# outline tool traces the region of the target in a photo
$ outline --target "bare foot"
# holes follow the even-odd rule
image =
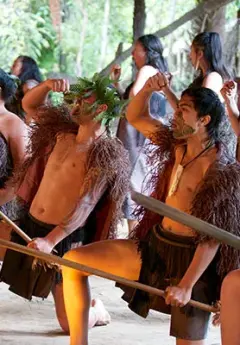
[[[100,299],[93,299],[91,305],[95,312],[97,317],[97,321],[95,324],[95,326],[103,326],[109,324],[111,320],[111,316],[110,315],[106,309],[103,303]]]

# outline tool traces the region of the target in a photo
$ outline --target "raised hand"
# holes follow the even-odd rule
[[[115,65],[112,65],[110,72],[110,78],[114,81],[118,81],[120,79],[121,75],[121,66],[117,64],[113,64]]]
[[[52,90],[54,92],[62,92],[64,93],[69,92],[70,85],[68,80],[66,79],[48,79],[44,82],[47,87],[48,87],[49,91]]]
[[[169,80],[168,76],[164,74],[159,72],[160,73],[158,73],[152,77],[150,77],[147,81],[144,86],[144,90],[145,89],[153,91],[160,91],[165,90],[163,89],[169,85]]]
[[[221,94],[225,101],[225,102],[229,102],[235,99],[237,92],[237,84],[233,81],[229,81],[225,83],[224,84],[221,90]]]

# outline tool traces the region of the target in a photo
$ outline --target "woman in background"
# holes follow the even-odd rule
[[[151,34],[148,34],[140,37],[134,44],[132,55],[134,61],[137,69],[137,73],[135,81],[130,84],[126,89],[123,95],[124,100],[130,98],[138,93],[142,88],[147,80],[159,72],[164,73],[168,73],[168,66],[163,54],[163,48],[159,38]],[[132,126],[128,122],[125,117],[120,119],[117,131],[117,137],[122,141],[124,146],[129,152],[132,169],[131,176],[131,187],[135,190],[141,192],[144,190],[145,193],[150,194],[150,191],[146,191],[144,187],[145,183],[147,184],[147,176],[150,170],[150,166],[147,166],[146,157],[143,151],[144,147],[146,144],[146,138]],[[149,102],[150,114],[159,119],[164,117],[166,113],[166,99],[163,93],[159,92],[154,92]],[[129,233],[134,228],[137,223],[136,217],[134,216],[133,212],[137,205],[132,200],[130,194],[126,198],[123,210],[124,216],[128,221]],[[114,86],[121,92],[118,81],[121,75],[121,68],[117,65],[113,65],[111,73],[111,78],[115,81]]]
[[[29,122],[25,117],[25,113],[22,107],[22,100],[25,94],[31,89],[37,85],[42,81],[42,77],[38,66],[36,62],[33,58],[26,56],[19,56],[14,62],[11,68],[11,74],[16,77],[16,82],[18,86],[15,96],[11,101],[11,102],[6,104],[7,109],[12,112],[19,116],[20,118]]]

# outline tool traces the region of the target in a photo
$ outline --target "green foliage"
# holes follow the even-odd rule
[[[96,73],[91,80],[86,78],[78,78],[77,83],[70,86],[70,92],[65,94],[64,97],[65,102],[70,106],[73,106],[78,99],[90,97],[93,93],[96,97],[96,100],[91,107],[94,108],[101,104],[107,105],[107,110],[104,111],[97,115],[95,119],[100,122],[104,125],[109,125],[111,121],[115,120],[115,119],[120,117],[123,113],[123,109],[126,105],[128,101],[121,101],[116,89],[111,87],[112,81],[107,77],[101,76]]]
[[[0,58],[0,64],[2,68],[7,69],[10,67],[14,59],[19,55],[29,55],[38,61],[42,53],[42,49],[49,49],[50,47],[49,41],[50,41],[52,37],[43,14],[39,11],[34,13],[32,11],[32,2],[29,0],[18,0],[6,1],[0,0],[0,7],[1,18],[0,25],[0,47],[1,51]]]

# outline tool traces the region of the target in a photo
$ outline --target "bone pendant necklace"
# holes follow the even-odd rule
[[[187,166],[198,158],[205,152],[214,144],[211,143],[195,157],[185,164],[182,164],[182,162],[184,158],[186,153],[187,147],[185,147],[185,151],[182,157],[181,161],[178,165],[172,182],[171,186],[169,190],[168,196],[172,196],[177,190],[182,176],[184,170]]]
[[[184,168],[183,165],[179,164],[177,167],[173,180],[171,186],[169,190],[168,196],[172,196],[176,191],[178,187],[181,177],[183,173]]]

